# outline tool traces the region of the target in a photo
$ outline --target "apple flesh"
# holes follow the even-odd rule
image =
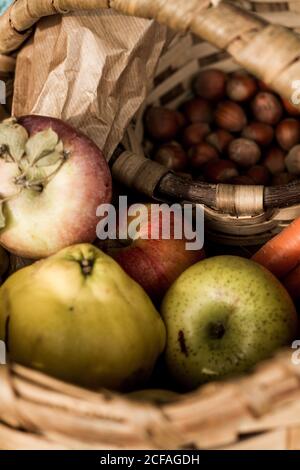
[[[166,359],[169,370],[178,382],[188,389],[193,388],[204,382],[215,380],[241,373],[246,371],[260,361],[268,357],[280,347],[290,344],[297,332],[297,315],[292,301],[286,290],[272,274],[253,261],[233,256],[221,256],[205,260],[193,266],[180,276],[167,293],[162,306],[162,315],[167,328],[167,340]]]
[[[96,215],[97,207],[102,203],[109,203],[111,199],[112,185],[111,176],[107,163],[98,147],[87,137],[60,120],[52,118],[32,115],[20,118],[17,122],[26,129],[30,138],[38,133],[51,129],[56,133],[63,145],[65,161],[57,173],[53,177],[38,188],[27,187],[26,182],[17,196],[12,196],[20,190],[20,185],[15,184],[22,172],[16,163],[0,158],[0,194],[4,197],[11,197],[3,206],[6,223],[5,227],[0,231],[0,243],[9,251],[24,258],[37,259],[48,256],[69,245],[84,242],[93,242],[96,237],[96,226],[99,221]]]
[[[165,347],[165,328],[161,318],[143,289],[128,276],[114,260],[90,244],[81,244],[67,248],[48,258],[37,262],[13,274],[3,285],[0,292],[0,339],[6,342],[11,360],[66,381],[93,388],[102,387],[124,390],[130,390],[133,386],[143,384],[149,377],[156,361]]]

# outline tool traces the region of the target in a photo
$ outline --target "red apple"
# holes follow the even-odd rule
[[[59,119],[32,115],[20,118],[17,122],[5,121],[1,125],[13,126],[17,134],[10,128],[0,134],[0,150],[2,145],[2,157],[0,161],[0,193],[5,201],[2,205],[4,217],[1,218],[2,228],[0,232],[0,243],[12,253],[25,258],[36,259],[48,256],[69,245],[86,242],[93,242],[96,237],[96,227],[99,220],[96,215],[97,208],[100,204],[110,202],[112,190],[111,175],[106,160],[96,145],[87,137]],[[4,145],[13,136],[9,145]],[[57,138],[58,142],[53,150]]]
[[[118,262],[128,275],[141,285],[155,303],[159,303],[166,292],[173,283],[188,267],[201,260],[205,257],[204,250],[191,251],[186,249],[186,239],[175,239],[174,234],[174,224],[176,220],[180,223],[176,215],[171,216],[170,225],[171,229],[170,231],[171,235],[170,239],[166,240],[162,238],[162,218],[167,215],[163,212],[157,217],[151,217],[151,205],[145,206],[147,212],[140,225],[138,236],[133,239],[129,237],[127,246],[110,250],[109,254]],[[153,229],[157,231],[158,235],[157,239],[151,239],[151,233]],[[130,217],[126,214],[129,223],[133,221],[136,217]]]

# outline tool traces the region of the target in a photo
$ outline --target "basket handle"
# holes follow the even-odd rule
[[[222,212],[237,216],[252,216],[268,210],[272,210],[286,207],[296,205],[300,203],[300,181],[296,181],[282,186],[248,186],[224,184],[216,185],[189,181],[174,174],[168,173],[159,181],[154,194],[162,195],[165,197],[180,198],[184,200],[205,205]]]
[[[185,32],[190,31],[206,40],[221,49],[227,50],[238,63],[256,76],[262,79],[281,95],[287,98],[291,97],[293,80],[298,80],[300,75],[300,37],[287,28],[277,25],[273,25],[253,14],[244,10],[228,0],[222,0],[216,8],[216,0],[139,0],[16,0],[11,6],[0,18],[0,70],[5,59],[1,55],[7,55],[17,49],[31,35],[33,26],[40,18],[58,13],[67,13],[73,10],[94,10],[102,8],[111,8],[125,14],[154,19],[177,31]]]
[[[203,204],[213,209],[235,216],[252,216],[263,213],[265,210],[276,209],[300,203],[300,181],[281,186],[268,187],[260,186],[220,184],[213,184],[191,181],[176,174],[150,159],[123,149],[120,145],[115,152],[110,162],[112,173],[114,178],[129,187],[152,198],[167,201],[188,201],[194,203]]]

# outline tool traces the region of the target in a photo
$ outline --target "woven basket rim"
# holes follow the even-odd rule
[[[125,448],[134,448],[139,445],[148,448],[182,448],[186,447],[207,448],[227,448],[237,443],[241,434],[267,432],[281,432],[282,446],[292,448],[299,444],[300,417],[295,414],[296,398],[300,396],[300,369],[291,362],[291,351],[286,350],[270,361],[260,364],[254,374],[222,383],[212,383],[184,396],[176,403],[160,406],[132,403],[116,394],[104,392],[96,395],[106,413],[111,413],[116,400],[116,420],[129,425],[131,441],[122,440],[120,429],[114,431]],[[0,447],[13,441],[15,446],[31,448],[42,444],[39,439],[45,438],[44,446],[55,447],[64,436],[58,424],[44,418],[41,404],[34,403],[31,386],[36,385],[42,392],[50,388],[59,394],[60,386],[63,391],[59,396],[66,396],[74,400],[75,394],[83,408],[93,401],[92,393],[43,376],[37,372],[15,365],[0,368],[5,387],[2,391],[3,397],[0,407],[2,417],[0,431],[7,432],[6,438],[0,436]],[[0,19],[0,37],[7,40],[7,51],[3,50],[4,42],[0,40],[0,66],[5,74],[13,72],[15,61],[15,51],[32,32],[32,28],[39,18],[47,14],[66,13],[67,9],[63,5],[80,9],[92,9],[113,7],[124,13],[155,18],[175,29],[189,30],[187,23],[182,24],[178,15],[171,19],[169,11],[156,10],[159,1],[142,2],[146,11],[139,8],[138,2],[127,1],[89,0],[47,1],[32,3],[37,12],[31,17],[25,9],[26,0],[17,0]],[[188,195],[193,189],[196,201],[201,202],[210,188],[215,193],[218,187],[210,185],[187,185],[185,181],[169,173],[161,176],[158,184],[161,191],[170,194],[175,181],[182,193]],[[269,32],[276,30],[284,35],[286,31],[281,28],[269,27],[267,23],[224,0],[221,7],[227,14],[231,13],[242,20],[246,37],[253,24]],[[211,37],[212,30],[221,20],[217,9],[199,9],[199,18],[204,18],[207,23],[194,26],[193,32],[213,41],[219,48],[222,37]],[[290,193],[280,199],[283,206],[289,201],[300,202],[300,184],[280,188],[279,192]],[[69,433],[63,445],[67,448],[79,445],[79,437],[83,438],[86,421],[78,420],[78,434]],[[107,421],[97,421],[99,441],[93,441],[94,445],[110,442],[105,429]],[[20,426],[28,430],[28,435],[36,438],[25,444],[20,443],[24,437],[19,430]],[[279,193],[273,194],[271,188],[265,188],[264,192],[277,206]],[[208,400],[212,400],[216,413],[207,414]],[[236,58],[237,51],[228,44],[227,49]],[[294,41],[295,37],[288,34],[287,47]],[[240,57],[241,66],[245,66],[244,58]],[[140,440],[134,440],[132,435],[141,436]],[[144,417],[138,412],[142,407]],[[108,440],[101,441],[101,434]],[[285,87],[285,82],[276,86]],[[220,430],[220,415],[223,420]],[[262,80],[264,75],[259,68]],[[225,35],[228,40],[228,30]]]
[[[235,449],[259,446],[263,434],[270,437],[270,446],[274,435],[286,426],[286,431],[282,433],[281,448],[292,449],[299,445],[299,432],[295,437],[291,431],[300,429],[300,415],[296,412],[299,408],[296,401],[300,396],[300,367],[292,361],[292,351],[285,349],[274,357],[257,365],[254,371],[245,375],[221,382],[209,383],[168,403],[159,405],[149,402],[138,402],[111,391],[94,392],[55,379],[41,373],[16,364],[0,367],[1,389],[0,409],[2,425],[0,423],[0,448],[37,449],[46,447],[69,449],[97,449],[101,448],[120,449]],[[93,437],[85,435],[88,425],[95,432]],[[54,412],[60,419],[50,419]],[[246,439],[239,444],[240,437]],[[119,431],[124,427],[125,434]],[[25,442],[30,436],[31,442]],[[26,429],[26,433],[20,429]]]

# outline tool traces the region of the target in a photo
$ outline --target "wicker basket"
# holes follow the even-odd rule
[[[0,449],[177,449],[300,449],[300,368],[292,363],[292,350],[282,353],[262,365],[250,376],[221,383],[206,385],[193,393],[181,396],[168,404],[140,403],[106,391],[95,393],[69,385],[16,365],[0,366]],[[158,0],[17,0],[0,19],[0,77],[7,81],[8,97],[12,96],[15,52],[30,35],[34,24],[43,16],[80,9],[113,8],[127,14],[153,18],[182,33],[173,43],[161,61],[155,86],[145,105],[158,102],[174,106],[187,96],[188,83],[200,66],[218,65],[229,70],[236,67],[229,57],[269,84],[283,96],[290,98],[291,82],[299,78],[300,72],[299,50],[300,38],[290,30],[278,25],[269,25],[268,20],[295,28],[300,24],[300,11],[299,2],[258,1],[222,2],[215,8],[209,0],[175,0],[171,2]],[[145,194],[160,199],[171,198],[205,204],[213,232],[220,232],[220,223],[225,226],[229,238],[237,232],[248,237],[259,232],[265,237],[279,229],[281,224],[292,219],[299,210],[293,206],[300,203],[300,183],[281,187],[246,187],[192,183],[169,172],[142,155],[142,109],[127,137],[127,151],[117,152],[112,162],[112,170],[115,178]],[[246,9],[252,9],[262,13],[260,17],[251,14]],[[166,79],[164,71],[172,66],[173,71]],[[182,61],[178,63],[178,52],[184,50]],[[239,227],[228,233],[233,221]],[[1,107],[0,115],[4,116],[8,111]],[[198,36],[209,43],[195,40]],[[278,209],[288,207],[287,212]]]
[[[237,188],[230,185],[206,188],[201,185],[188,183],[183,186],[178,177],[169,175],[156,186],[152,196],[171,197],[177,200],[184,195],[185,199],[197,202],[201,201],[205,204],[206,226],[206,232],[210,240],[217,243],[242,246],[263,244],[279,232],[295,218],[300,215],[300,205],[296,204],[291,193],[286,200],[284,194],[287,188]],[[163,106],[175,109],[191,96],[191,83],[195,75],[201,70],[213,67],[229,72],[239,69],[240,65],[233,59],[229,52],[222,50],[192,34],[182,34],[177,36],[166,52],[161,56],[152,90],[140,110],[128,132],[127,149],[138,155],[148,155],[152,149],[151,143],[144,140],[143,117],[147,106]],[[263,18],[276,22],[280,21],[282,25],[293,28],[300,25],[300,6],[297,7],[298,14],[292,13],[287,3],[276,1],[267,2],[259,1],[236,1],[235,3],[260,13]],[[144,186],[146,181],[137,174],[129,174],[126,179],[128,186],[136,186],[139,191],[148,192],[148,188],[141,186],[141,181]],[[124,181],[123,169],[116,165],[114,169],[115,177]],[[129,160],[126,155],[126,171],[128,171]],[[291,97],[293,90],[290,84],[289,97]],[[215,201],[211,201],[212,194],[216,195]],[[295,1],[290,8],[296,9]],[[132,182],[137,176],[138,182]],[[133,170],[138,170],[133,163]]]

